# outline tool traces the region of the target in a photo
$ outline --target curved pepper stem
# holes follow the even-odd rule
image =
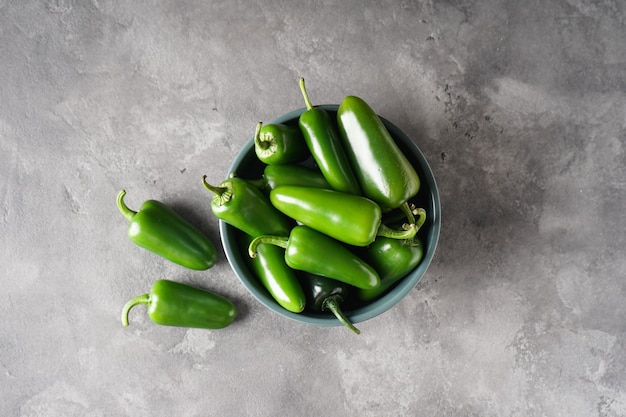
[[[399,230],[393,229],[381,223],[377,232],[377,236],[380,236],[389,238],[402,240],[407,239],[411,239],[415,236],[417,232],[417,228],[415,224],[407,224],[403,225],[403,229]]]
[[[133,307],[140,304],[144,304],[146,305],[150,303],[150,294],[144,294],[133,298],[126,303],[122,311],[121,317],[122,325],[126,328],[129,324],[128,318],[129,312]]]
[[[355,333],[360,335],[360,330],[353,325],[347,318],[342,311],[340,307],[340,303],[344,300],[339,294],[335,294],[330,296],[323,301],[322,306],[322,310],[330,310],[337,318],[343,325]]]
[[[202,181],[205,188],[215,194],[215,200],[219,201],[220,205],[225,203],[229,201],[232,197],[233,192],[232,188],[224,186],[214,186],[210,184],[206,181],[207,175],[203,175]]]
[[[421,208],[420,208],[413,210],[413,214],[418,217],[415,223],[415,228],[417,232],[421,227],[422,227],[426,220],[426,213],[425,209]]]
[[[400,208],[403,213],[406,217],[409,224],[415,224],[416,220],[415,221],[414,213],[412,209],[407,200],[407,202],[403,203]]]
[[[124,201],[124,196],[126,195],[126,191],[123,189],[118,193],[117,198],[117,205],[120,211],[127,219],[127,220],[131,221],[137,213],[137,212],[127,207]]]
[[[304,77],[303,79],[302,76],[299,80],[299,84],[301,91],[303,95],[307,110],[311,110],[313,107],[312,103],[309,98],[306,90]]]
[[[260,133],[262,128],[263,124],[262,122],[258,122],[255,132],[254,137],[254,142],[257,147],[262,150],[265,150],[271,147],[271,142],[266,140],[262,140]]]
[[[259,244],[272,244],[278,246],[282,248],[286,248],[288,243],[289,238],[285,237],[265,235],[261,235],[253,239],[250,244],[248,248],[248,253],[251,258],[256,258],[257,254],[257,248]]]

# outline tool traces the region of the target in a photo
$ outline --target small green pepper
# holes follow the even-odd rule
[[[308,168],[302,165],[290,164],[282,165],[266,165],[261,179],[255,180],[251,180],[250,182],[268,192],[277,187],[283,185],[294,185],[319,188],[331,189],[331,187],[319,170]]]
[[[210,329],[218,329],[226,327],[234,321],[237,315],[237,309],[231,301],[219,295],[180,283],[167,280],[157,280],[151,288],[150,292],[133,298],[127,302],[122,311],[121,320],[124,327],[129,325],[128,316],[131,309],[135,306],[141,304],[148,304],[148,315],[152,322],[158,325]]]
[[[258,254],[255,258],[245,257],[249,260],[248,264],[254,273],[276,302],[287,310],[295,313],[299,313],[303,311],[305,307],[306,301],[305,295],[294,270],[286,266],[283,249],[273,245],[260,245],[257,249]],[[242,233],[239,240],[240,247],[242,251],[246,252],[253,238]]]
[[[306,105],[307,110],[299,116],[299,125],[309,150],[327,181],[335,190],[355,194],[360,194],[360,188],[344,149],[335,122],[324,109],[312,105],[305,88],[304,78],[300,78],[300,86]]]
[[[360,330],[353,325],[343,311],[342,308],[346,301],[355,296],[354,292],[355,288],[340,281],[317,275],[306,273],[299,274],[301,284],[305,291],[308,309],[317,312],[331,311],[343,325],[355,333],[360,335]]]
[[[280,186],[270,192],[270,201],[278,210],[297,221],[344,243],[356,246],[366,246],[373,242],[376,236],[385,236],[398,239],[407,239],[415,236],[416,230],[413,224],[407,225],[405,230],[393,230],[382,223],[382,213],[380,207],[374,202],[364,197],[332,190],[295,186]]]
[[[258,122],[254,138],[255,152],[259,160],[266,164],[276,164],[295,163],[303,161],[311,156],[303,137],[301,131],[298,126],[294,126],[282,124],[268,124],[264,126],[262,122]]]
[[[414,168],[399,148],[380,118],[363,99],[352,96],[346,96],[339,107],[337,117],[340,134],[344,141],[344,148],[363,193],[367,197],[378,203],[384,211],[394,209],[406,204],[408,199],[416,195],[420,187],[420,180]]]
[[[358,297],[364,301],[369,301],[378,297],[384,293],[394,284],[403,278],[421,262],[424,253],[424,249],[422,243],[418,237],[403,240],[391,239],[384,237],[377,237],[375,241],[361,252],[359,254],[364,260],[376,270],[381,279],[381,285],[375,289],[358,291]],[[421,208],[414,210],[418,216],[416,223],[416,229],[418,229],[425,223],[426,217],[426,211]]]
[[[209,239],[190,223],[160,201],[150,200],[144,202],[139,211],[134,211],[128,208],[124,202],[125,190],[121,190],[117,196],[117,205],[120,211],[130,222],[127,234],[132,242],[170,261],[185,267],[196,270],[206,270],[214,265],[217,255],[215,246]]]
[[[215,216],[226,223],[254,237],[263,234],[287,234],[292,226],[288,218],[274,208],[266,196],[259,189],[246,180],[232,176],[217,186],[213,186],[206,182],[206,174],[202,180],[205,188],[215,194],[211,201],[211,209]]]
[[[380,285],[380,278],[374,269],[337,241],[306,226],[299,225],[293,228],[288,237],[280,236],[262,235],[253,239],[249,247],[249,255],[253,258],[257,256],[257,246],[261,244],[272,244],[285,249],[285,263],[293,269],[335,279],[359,288],[368,289],[374,288]]]

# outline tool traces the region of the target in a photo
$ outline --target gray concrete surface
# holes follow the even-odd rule
[[[625,260],[626,200],[626,3],[617,0],[487,1],[156,1],[0,0],[0,262],[2,269],[0,352],[0,416],[519,416],[616,417],[626,415],[626,264]],[[299,325],[266,310],[245,291],[220,251],[218,264],[208,272],[188,272],[132,245],[125,236],[126,223],[113,203],[118,189],[128,189],[127,203],[135,207],[148,198],[161,199],[181,211],[219,244],[218,223],[209,210],[209,196],[199,183],[203,174],[218,182],[257,124],[303,105],[296,79],[304,75],[314,103],[338,103],[347,94],[359,95],[413,138],[433,166],[442,197],[443,227],[437,254],[423,282],[390,312],[360,325],[362,336],[343,330]],[[140,307],[131,314],[131,326],[123,329],[118,318],[125,300],[146,290],[157,277],[199,285],[231,297],[240,308],[240,318],[229,328],[215,332],[154,326]]]

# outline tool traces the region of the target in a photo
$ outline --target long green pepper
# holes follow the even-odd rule
[[[371,200],[364,197],[332,190],[297,186],[280,186],[270,192],[270,200],[274,207],[297,221],[344,243],[356,246],[366,246],[373,242],[376,236],[385,236],[398,239],[407,239],[413,237],[416,232],[415,225],[411,224],[406,226],[406,230],[393,230],[382,223],[382,212],[379,206]]]
[[[300,78],[299,83],[306,105],[307,110],[299,116],[299,125],[311,154],[328,183],[336,190],[353,194],[360,194],[360,188],[344,149],[335,122],[324,109],[313,106],[306,91],[304,79]]]
[[[273,298],[279,305],[287,310],[298,314],[304,310],[306,303],[306,297],[298,279],[293,270],[286,266],[283,249],[273,245],[260,245],[257,249],[257,255],[254,259],[248,256],[245,257],[250,268]],[[242,233],[239,237],[239,244],[242,251],[247,252],[249,245],[254,239],[250,236]]]
[[[264,235],[256,237],[249,245],[249,255],[253,258],[258,255],[257,246],[265,244],[275,245],[285,249],[285,261],[288,266],[294,269],[338,280],[362,289],[372,289],[380,285],[380,278],[374,269],[338,242],[329,237],[306,226],[299,225],[293,228],[288,236],[276,236]]]
[[[337,114],[337,122],[346,153],[359,184],[364,195],[379,204],[384,211],[398,208],[406,204],[409,199],[418,193],[420,186],[420,179],[414,168],[399,148],[380,118],[366,102],[359,97],[346,96],[340,105]]]
[[[205,270],[213,266],[217,257],[216,248],[212,242],[194,226],[163,203],[155,200],[147,200],[137,212],[127,207],[124,200],[127,191],[121,190],[117,196],[117,205],[121,213],[129,220],[130,224],[127,233],[130,240],[137,245],[154,253],[170,261],[190,269],[199,270]]]
[[[121,320],[124,327],[129,325],[129,312],[135,305],[148,305],[148,317],[153,323],[166,326],[212,329],[218,329],[226,327],[234,321],[237,315],[237,309],[231,301],[220,295],[184,284],[167,280],[157,280],[151,287],[150,292],[133,298],[127,302],[122,311]]]

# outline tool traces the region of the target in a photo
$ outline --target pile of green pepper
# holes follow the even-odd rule
[[[127,233],[130,240],[137,245],[161,257],[186,268],[196,270],[205,270],[210,268],[216,263],[217,253],[214,244],[191,223],[162,202],[154,200],[145,201],[137,212],[131,209],[123,202],[127,191],[121,190],[117,196],[117,205],[119,210],[130,223]],[[234,321],[237,315],[237,308],[230,300],[212,292],[169,280],[161,279],[155,281],[149,293],[134,297],[126,303],[122,311],[121,320],[124,327],[129,325],[128,314],[134,306],[141,304],[148,306],[148,316],[154,323],[168,326],[216,329],[227,327]]]
[[[335,115],[311,103],[302,77],[299,84],[306,106],[295,125],[258,123],[254,136],[254,151],[264,168],[261,178],[239,178],[235,172],[217,185],[211,185],[204,176],[201,183],[212,193],[210,208],[216,217],[239,231],[238,248],[247,255],[250,270],[273,298],[282,308],[297,314],[306,311],[329,312],[354,333],[361,333],[349,320],[349,312],[382,296],[421,262],[423,249],[418,233],[427,218],[424,209],[414,207],[410,202],[420,190],[420,178],[379,117],[365,101],[357,97],[346,96]],[[125,206],[123,189],[117,196],[118,209],[129,220],[128,236],[132,242],[166,259],[189,269],[206,270],[215,265],[217,253],[212,242],[190,223],[161,202],[149,200],[136,212]],[[132,298],[122,309],[122,324],[127,327],[129,311],[137,304],[148,304],[148,315],[153,322],[163,325],[217,329],[230,325],[236,319],[237,309],[231,301],[211,292],[172,281],[161,279],[156,281],[149,293]]]
[[[258,124],[254,137],[255,152],[264,169],[261,178],[243,179],[232,173],[230,178],[216,187],[203,180],[204,186],[214,194],[211,207],[215,216],[241,231],[240,250],[249,252],[251,270],[279,305],[295,314],[304,311],[329,311],[356,334],[360,332],[349,322],[347,311],[364,305],[381,296],[420,263],[424,251],[417,234],[426,219],[425,210],[413,208],[410,201],[419,191],[420,179],[414,168],[399,148],[376,113],[360,98],[349,96],[343,100],[334,119],[331,113],[311,104],[303,78],[298,83],[307,108],[299,117],[297,126],[281,124]],[[401,223],[384,220],[399,217],[386,214],[399,212]]]

